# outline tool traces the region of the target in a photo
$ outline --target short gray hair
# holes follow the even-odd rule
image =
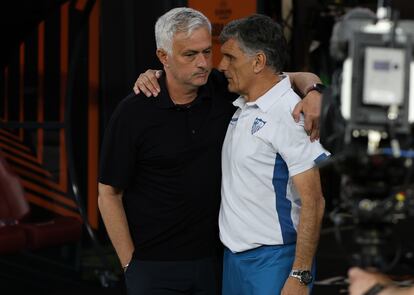
[[[157,49],[164,49],[168,54],[172,55],[172,40],[175,34],[181,32],[187,33],[189,35],[196,29],[202,27],[206,27],[211,35],[211,23],[205,15],[198,11],[191,8],[183,7],[178,7],[170,10],[158,19],[155,25],[155,33],[156,43]]]

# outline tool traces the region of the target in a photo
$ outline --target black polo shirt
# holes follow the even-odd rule
[[[195,259],[212,255],[218,242],[218,228],[217,224],[220,201],[221,171],[221,149],[229,121],[235,110],[230,101],[235,97],[227,92],[227,82],[221,73],[213,70],[206,85],[200,87],[196,98],[190,105],[176,106],[169,97],[164,80],[160,79],[161,92],[157,98],[147,98],[143,95],[130,95],[120,102],[114,113],[106,130],[102,146],[99,182],[124,190],[123,202],[135,248],[134,257],[144,260],[182,260]]]

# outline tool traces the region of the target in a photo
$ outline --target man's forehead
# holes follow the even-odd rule
[[[224,50],[228,50],[232,51],[237,50],[241,50],[239,42],[235,39],[233,38],[231,38],[227,40],[222,44],[222,49]]]
[[[173,40],[181,40],[199,38],[210,38],[211,40],[211,34],[208,28],[206,27],[197,27],[199,28],[195,28],[189,31],[179,31],[175,32],[173,36]]]
[[[211,35],[206,29],[206,32],[196,32],[194,31],[190,34],[184,32],[180,32],[175,34],[173,40],[173,46],[176,47],[180,47],[180,49],[189,50],[197,50],[195,51],[207,49],[212,46],[212,40]]]

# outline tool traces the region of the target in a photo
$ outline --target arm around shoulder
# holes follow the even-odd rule
[[[308,72],[287,72],[286,74],[288,75],[291,81],[292,85],[295,90],[299,92],[300,96],[306,96],[306,95],[311,87],[315,84],[321,83],[321,80],[316,74]]]
[[[304,127],[310,136],[311,142],[319,138],[319,124],[320,112],[322,100],[322,94],[318,91],[309,91],[314,89],[314,85],[322,83],[320,79],[316,74],[305,72],[297,72],[295,73],[287,73],[292,83],[292,86],[295,91],[298,92],[301,97],[303,97],[302,101],[297,104],[292,113],[292,115],[297,123],[298,122],[301,114],[303,112],[305,116],[305,125]]]

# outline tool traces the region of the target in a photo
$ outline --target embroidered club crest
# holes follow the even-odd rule
[[[251,133],[252,134],[253,134],[260,130],[266,123],[266,121],[264,121],[261,119],[257,117],[254,122],[252,126]]]

